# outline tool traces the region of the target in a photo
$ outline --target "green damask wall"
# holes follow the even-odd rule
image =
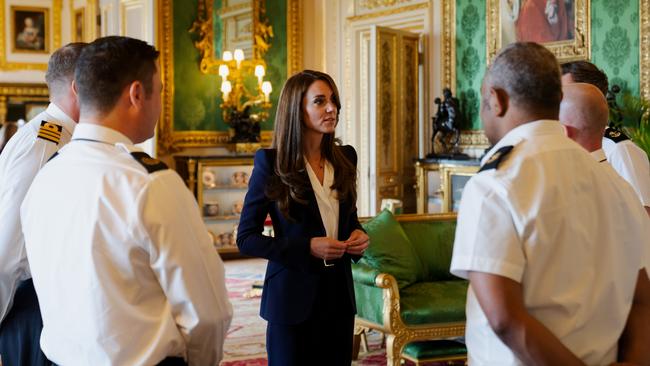
[[[461,102],[461,106],[467,121],[463,128],[480,129],[479,115],[480,93],[481,81],[485,70],[486,60],[486,6],[484,0],[457,0],[456,39],[456,93]]]
[[[639,69],[639,0],[592,0],[592,14],[591,18],[592,28],[592,61],[608,75],[610,83],[619,85],[626,91],[638,95],[640,86]]]
[[[607,73],[611,83],[620,85],[625,91],[639,94],[639,0],[591,0],[591,9],[592,61]],[[486,7],[485,0],[456,0],[456,82],[457,94],[461,101],[465,115],[469,117],[468,127],[472,129],[480,129],[481,125],[478,114],[479,106],[480,84],[485,71],[486,59]]]
[[[197,37],[188,32],[197,15],[197,0],[186,1],[173,2],[174,97],[173,105],[174,109],[173,118],[174,130],[179,131],[195,130],[212,131],[226,131],[227,127],[222,118],[219,106],[221,100],[219,88],[219,76],[202,74],[199,69],[199,53],[192,43]],[[271,94],[271,103],[275,106],[282,86],[287,77],[286,18],[286,1],[266,0],[266,16],[273,28],[274,37],[271,41],[272,46],[264,57],[267,64],[267,74],[264,80],[270,80],[273,86],[273,90]],[[260,126],[264,130],[272,130],[276,107],[269,111],[270,118]],[[219,5],[222,1],[216,0],[215,6]]]

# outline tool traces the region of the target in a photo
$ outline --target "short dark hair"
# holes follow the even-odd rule
[[[105,114],[113,109],[125,87],[136,80],[143,83],[147,97],[153,93],[153,76],[156,71],[156,63],[159,53],[154,47],[141,40],[119,36],[109,36],[96,39],[84,49],[79,59],[75,72],[75,79],[81,110],[91,109],[101,114]]]
[[[504,47],[495,58],[486,75],[491,86],[501,88],[506,91],[509,97],[514,103],[526,108],[538,111],[558,111],[562,97],[560,69],[556,59],[552,52],[540,44],[529,42],[517,42]]]
[[[587,83],[594,85],[606,96],[608,91],[608,76],[594,64],[587,61],[573,61],[561,64],[562,75],[571,74],[574,82]]]
[[[76,64],[80,56],[82,51],[88,44],[83,42],[76,42],[74,43],[70,43],[56,50],[50,57],[48,63],[48,67],[45,76],[46,81],[50,94],[54,96],[65,91],[65,87],[74,79],[74,75]]]

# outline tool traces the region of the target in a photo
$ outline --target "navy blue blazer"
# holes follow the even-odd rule
[[[269,260],[266,273],[261,303],[260,315],[268,321],[280,324],[297,324],[306,320],[311,314],[321,278],[326,270],[344,271],[345,283],[341,283],[342,288],[348,289],[342,292],[348,296],[352,314],[356,314],[356,308],[351,270],[351,260],[357,261],[360,257],[347,254],[335,261],[330,261],[336,266],[324,268],[323,260],[310,255],[310,238],[327,236],[313,190],[309,191],[306,205],[291,200],[289,211],[294,221],[287,220],[279,210],[276,203],[266,196],[265,189],[274,170],[276,151],[272,149],[259,149],[255,155],[254,166],[244,204],[238,229],[237,244],[241,253],[252,256],[265,258]],[[357,216],[356,202],[339,201],[339,216],[338,240],[347,240],[355,229],[362,229]],[[268,213],[273,221],[274,237],[262,236],[263,225]],[[344,154],[356,167],[357,157],[354,148],[350,146],[340,146]]]

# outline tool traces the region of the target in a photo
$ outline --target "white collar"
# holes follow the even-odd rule
[[[71,135],[75,130],[77,123],[57,106],[54,102],[50,102],[46,110],[46,114],[51,117],[56,121],[48,121],[51,122],[60,122],[69,134]]]
[[[71,140],[80,139],[84,139],[102,142],[114,145],[120,143],[126,145],[133,145],[133,142],[127,137],[121,133],[113,129],[100,125],[88,123],[79,123],[74,132]]]
[[[309,177],[312,183],[317,183],[316,186],[321,186],[326,194],[329,195],[330,193],[330,188],[333,183],[334,179],[334,172],[333,167],[328,160],[323,160],[324,166],[324,173],[323,184],[321,185],[316,174],[311,167],[306,157],[304,157],[305,166]]]
[[[553,120],[539,120],[525,123],[514,128],[507,133],[486,153],[481,162],[481,165],[485,164],[485,161],[491,157],[497,150],[504,146],[513,145],[513,146],[529,137],[552,134],[564,135],[564,131],[559,121]]]

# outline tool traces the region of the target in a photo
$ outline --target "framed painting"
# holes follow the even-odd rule
[[[0,45],[0,70],[4,71],[25,70],[46,70],[49,54],[61,46],[61,19],[63,4],[63,0],[44,1],[40,0],[0,0]]]
[[[554,53],[560,62],[575,60],[590,60],[590,0],[486,0],[487,30],[486,34],[487,42],[487,62],[489,63],[502,47],[513,42],[522,41],[536,42],[544,45]]]
[[[72,16],[72,36],[71,38],[73,42],[84,42],[86,37],[85,36],[85,8],[74,9]]]
[[[50,34],[49,23],[49,8],[15,6],[11,6],[10,10],[11,30],[11,37],[10,39],[12,52],[41,53],[48,54],[50,50],[49,43]]]

